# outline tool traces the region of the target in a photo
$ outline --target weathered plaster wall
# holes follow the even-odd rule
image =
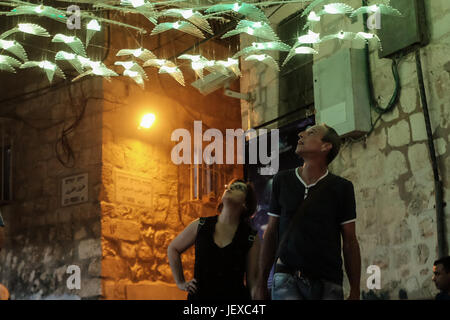
[[[381,269],[381,290],[374,293],[398,300],[400,290],[404,289],[410,299],[430,298],[437,292],[431,280],[433,260],[437,257],[436,222],[433,178],[427,145],[424,118],[422,113],[415,66],[414,54],[409,54],[399,66],[402,90],[399,103],[391,113],[384,115],[371,136],[365,141],[353,142],[347,140],[338,158],[332,163],[331,171],[351,180],[355,186],[358,218],[357,231],[362,253],[362,267],[361,290],[367,293],[366,280],[369,275],[365,273],[368,265],[378,265]],[[450,45],[450,2],[444,0],[426,1],[427,19],[431,36],[431,43],[421,50],[427,95],[441,176],[445,187],[445,199],[448,204],[450,197],[450,154],[448,148],[450,129],[449,124],[450,78],[448,53]],[[262,66],[252,69],[249,65],[241,82],[242,91],[270,92],[265,96],[272,97],[271,103],[263,104],[261,98],[252,105],[252,127],[276,117],[278,86],[276,81],[258,81]],[[390,67],[390,60],[378,58],[378,54],[372,51],[371,62],[375,95],[382,106],[387,105],[394,88]],[[362,31],[362,22],[351,24],[339,18],[331,18],[323,21],[321,27],[323,34],[331,34],[343,29],[350,31]],[[318,46],[319,54],[314,61],[327,57],[349,43],[345,42],[340,43],[336,40]],[[273,15],[274,25],[296,11],[286,6]],[[246,116],[249,104],[242,103],[243,127],[248,124]],[[276,78],[276,72],[266,69],[263,75],[270,74],[269,79]],[[447,230],[450,225],[449,210],[447,205],[446,212]],[[355,7],[360,6],[360,1],[349,1]],[[372,111],[372,118],[376,119],[377,114]],[[450,239],[450,235],[447,231],[447,243]]]
[[[13,140],[13,202],[0,208],[5,219],[7,240],[5,249],[0,252],[0,281],[9,289],[12,299],[43,299],[48,298],[61,299],[97,298],[100,294],[100,260],[101,256],[100,235],[100,205],[98,201],[101,179],[101,116],[102,106],[97,99],[102,93],[102,82],[96,78],[70,85],[72,100],[69,95],[68,87],[58,90],[51,90],[34,98],[22,96],[3,104],[3,112],[13,104],[15,112],[2,115],[6,118],[2,121]],[[88,173],[89,200],[85,203],[66,207],[61,207],[61,178],[81,173]],[[75,160],[72,167],[66,168],[57,160],[54,146],[59,145],[62,130],[69,127],[74,121],[83,103],[86,103],[85,115],[72,133],[67,136],[68,141],[74,152]],[[81,275],[81,290],[68,290],[66,282],[69,276],[66,272],[69,265],[76,265],[80,267]],[[26,74],[35,82],[21,88],[25,93],[47,85],[45,75],[35,70]],[[3,79],[8,83],[8,75]],[[9,81],[18,81],[11,77]]]

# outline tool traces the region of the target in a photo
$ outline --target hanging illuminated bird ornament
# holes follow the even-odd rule
[[[400,16],[402,16],[401,12],[398,10],[388,5],[384,4],[374,4],[376,5],[367,6],[363,6],[353,11],[353,13],[349,16],[351,17],[358,16],[356,15],[363,14],[372,14],[378,12],[385,15]]]
[[[22,64],[20,61],[12,57],[4,55],[0,55],[0,70],[7,71],[12,73],[16,73],[16,72],[15,68],[19,68]]]
[[[303,17],[310,14],[310,12],[312,12],[314,8],[328,0],[314,0],[304,9],[301,16]]]
[[[272,56],[265,54],[261,54],[257,55],[251,55],[245,58],[245,61],[256,61],[261,62],[270,67],[279,71],[279,67],[278,64]]]
[[[20,43],[14,40],[10,41],[6,40],[0,40],[0,48],[13,54],[19,58],[24,61],[27,61],[28,59],[26,51]]]
[[[296,44],[316,44],[321,42],[320,35],[320,33],[316,33],[311,30],[308,30],[308,33],[305,35],[299,36],[297,40]]]
[[[157,24],[152,31],[151,34],[152,35],[158,34],[173,29],[190,34],[196,37],[204,39],[205,38],[202,32],[194,25],[189,22],[183,21],[179,21],[172,23],[168,22]]]
[[[213,34],[213,30],[212,30],[210,25],[206,18],[200,13],[192,10],[193,9],[182,10],[184,9],[169,9],[161,12],[161,16],[173,17],[178,18],[183,18],[190,22],[194,25],[206,32],[212,35]]]
[[[285,66],[292,58],[293,57],[300,54],[305,54],[303,55],[310,54],[318,54],[318,51],[310,47],[306,46],[302,46],[301,44],[297,43],[290,51],[284,61],[282,65],[283,66]]]
[[[159,73],[162,74],[162,73],[166,73],[173,77],[179,83],[184,86],[185,84],[183,73],[181,71],[172,61],[163,59],[149,59],[142,65],[145,67],[150,67],[148,66],[156,67],[159,69]]]
[[[192,61],[191,62],[191,66],[197,76],[201,79],[203,78],[203,70],[208,67],[213,67],[214,65],[214,61],[211,61],[200,55],[195,55],[183,54],[178,57],[178,59],[183,59]]]
[[[262,10],[255,6],[255,5],[242,2],[239,1],[232,4],[218,4],[206,9],[205,13],[220,13],[233,12],[238,13],[244,16],[249,19],[257,21],[263,21],[267,23],[269,22],[268,19]]]
[[[97,20],[93,19],[86,25],[86,47],[88,46],[92,38],[97,32],[101,31],[101,26]]]
[[[41,17],[46,17],[64,23],[68,22],[67,21],[66,13],[60,10],[54,8],[50,6],[38,5],[20,5],[13,9],[7,13],[8,16],[23,15],[35,15]]]
[[[91,61],[90,59],[82,57],[83,56],[77,56],[78,59],[82,65],[83,68],[87,68],[91,69],[82,73],[78,76],[73,79],[72,82],[74,82],[85,76],[99,76],[103,77],[107,80],[110,81],[110,77],[120,76],[116,73],[116,72],[108,68],[100,61]]]
[[[341,40],[345,40],[356,41],[360,43],[366,43],[370,41],[368,40],[376,40],[377,42],[378,47],[382,50],[381,42],[380,38],[376,35],[371,33],[359,32],[356,33],[352,32],[345,32],[341,30],[341,31],[335,34],[328,35],[322,38],[321,40],[322,42],[335,39]]]
[[[235,29],[228,32],[224,34],[221,38],[222,39],[236,35],[244,33],[260,38],[271,41],[279,41],[278,37],[270,25],[264,22],[256,22],[245,20],[241,20],[237,25]]]
[[[152,23],[156,25],[157,23],[157,14],[155,10],[154,5],[150,2],[146,0],[121,0],[120,4],[123,6],[127,6],[132,7],[138,11],[138,12],[144,16]]]
[[[66,36],[62,34],[57,34],[53,37],[52,42],[57,43],[64,43],[68,45],[75,53],[82,56],[87,57],[86,52],[84,46],[82,42],[78,37],[72,36]]]
[[[323,9],[316,15],[321,16],[325,14],[337,15],[338,14],[351,14],[354,10],[354,8],[344,3],[334,3],[330,4],[324,5]]]
[[[142,67],[134,61],[117,61],[113,64],[122,66],[125,70],[124,69],[123,75],[129,77],[135,81],[141,88],[144,88],[144,80],[148,80],[148,77]]]
[[[146,61],[152,59],[156,59],[156,57],[150,50],[143,48],[140,48],[136,49],[122,49],[115,55],[118,56],[133,56],[143,61]]]
[[[291,47],[288,45],[282,42],[278,41],[272,41],[270,42],[253,42],[252,45],[241,50],[234,55],[233,54],[233,58],[236,58],[245,55],[257,53],[261,53],[261,51],[290,51]]]
[[[226,60],[221,60],[215,61],[214,65],[212,68],[208,68],[208,70],[212,70],[216,71],[225,75],[228,75],[230,71],[238,77],[241,76],[241,72],[239,68],[239,60],[237,59],[229,58]]]
[[[319,16],[313,11],[311,11],[308,16],[307,18],[307,22],[306,22],[304,27],[303,30],[308,29],[312,29],[317,23],[321,21],[321,16]]]
[[[77,55],[64,51],[60,51],[56,53],[55,58],[56,61],[66,61],[79,73],[83,73],[84,69]]]
[[[30,61],[26,62],[19,67],[22,69],[34,67],[38,67],[45,71],[45,72],[50,83],[52,83],[54,76],[55,75],[61,78],[66,79],[65,75],[61,69],[54,63],[51,62],[47,60],[43,60],[45,61]]]
[[[19,23],[16,28],[11,29],[7,31],[0,35],[0,39],[4,39],[10,35],[20,32],[33,35],[45,37],[50,37],[50,35],[47,31],[47,30],[40,26],[35,24],[27,23]]]

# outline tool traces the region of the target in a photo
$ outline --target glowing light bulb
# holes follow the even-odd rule
[[[23,32],[26,33],[33,33],[33,29],[31,25],[27,24],[18,24],[18,29]]]
[[[6,50],[10,48],[15,45],[15,42],[14,41],[0,40],[0,44],[2,48]]]
[[[33,10],[37,13],[42,13],[44,10],[44,6],[42,5],[38,6]]]
[[[92,20],[88,23],[87,28],[89,30],[99,31],[101,30],[101,26],[98,22],[97,20]]]
[[[149,129],[153,124],[156,118],[154,114],[152,113],[144,115],[141,121],[140,126],[142,128]]]
[[[184,19],[188,19],[193,16],[194,13],[192,9],[188,10],[186,10],[181,13]]]
[[[373,12],[375,12],[379,10],[379,9],[378,5],[371,5],[370,7],[369,5],[369,10]]]
[[[145,0],[132,0],[130,1],[133,7],[136,8],[144,5],[145,4]]]
[[[191,65],[193,70],[200,70],[204,68],[204,67],[203,63],[199,62],[192,62],[192,64]]]
[[[235,3],[232,8],[233,11],[238,12],[240,10],[241,6],[240,7],[239,3]]]
[[[341,30],[338,34],[338,38],[340,39],[344,39],[345,33],[342,31]]]
[[[55,64],[54,66],[51,62],[47,61],[43,61],[39,63],[39,67],[41,67],[43,69],[54,71],[55,69]]]

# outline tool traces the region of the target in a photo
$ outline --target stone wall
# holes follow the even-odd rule
[[[12,299],[76,299],[96,298],[100,296],[100,260],[101,256],[100,235],[100,205],[98,199],[101,181],[101,117],[102,105],[98,100],[102,91],[102,82],[97,79],[90,79],[56,90],[40,90],[36,96],[20,95],[3,104],[3,112],[13,106],[13,111],[1,114],[4,118],[2,123],[13,142],[13,202],[4,204],[1,209],[5,220],[7,240],[5,249],[0,252],[0,281],[9,289]],[[62,207],[61,194],[62,178],[88,172],[88,199],[85,203]],[[74,159],[65,168],[58,159],[54,148],[57,148],[62,159],[66,158],[61,152],[61,133],[75,121],[83,105],[85,106],[85,114],[73,131],[65,136],[74,153]],[[32,83],[20,88],[24,92],[30,92],[48,85],[45,75],[34,71],[24,74],[24,83]],[[81,289],[68,289],[66,282],[70,274],[65,272],[70,265],[79,266],[81,273]],[[17,78],[13,79],[3,76],[2,83],[17,82]]]
[[[207,199],[190,201],[189,165],[175,165],[171,159],[171,151],[177,142],[171,142],[171,133],[178,128],[184,128],[193,133],[194,120],[203,121],[203,131],[209,128],[216,128],[224,132],[226,128],[240,127],[239,100],[225,97],[220,90],[204,97],[189,84],[196,79],[189,65],[179,60],[187,85],[182,86],[167,74],[158,74],[156,68],[145,68],[150,80],[145,82],[145,89],[141,88],[130,79],[120,78],[104,83],[102,162],[102,188],[100,196],[102,216],[102,256],[103,298],[108,299],[186,299],[186,294],[176,288],[167,258],[167,248],[170,241],[192,221],[201,216],[216,215],[216,201]],[[198,40],[188,35],[176,40],[179,33],[172,31],[157,37],[145,38],[142,45],[161,58],[175,57]],[[141,204],[128,201],[120,191],[134,188],[133,182],[122,184],[120,174],[127,176],[138,184],[146,182],[146,186],[135,189],[136,194],[141,191],[147,195]],[[111,45],[114,48],[138,48],[130,35],[119,36],[123,30],[115,30]],[[206,43],[200,49],[215,55],[217,60],[227,56],[228,48],[211,41]],[[186,279],[193,278],[194,252],[193,247],[182,256]],[[137,129],[140,119],[147,111],[156,115],[155,124],[148,130]],[[242,176],[242,166],[228,166],[228,176]],[[114,51],[107,60],[111,66],[117,59]]]
[[[384,115],[368,139],[359,141],[346,140],[338,159],[333,162],[330,170],[354,182],[357,205],[357,232],[362,254],[361,291],[367,295],[366,280],[370,275],[365,273],[368,266],[377,264],[381,269],[381,290],[376,290],[375,295],[399,300],[399,291],[405,290],[409,299],[429,299],[437,292],[431,280],[433,262],[437,256],[436,220],[433,178],[415,66],[414,54],[409,54],[399,65],[402,90],[399,103],[391,113]],[[450,197],[450,152],[447,147],[450,137],[450,116],[448,103],[450,99],[450,63],[448,52],[450,45],[450,2],[444,0],[426,1],[427,20],[431,36],[431,43],[421,50],[427,95],[440,173],[445,187],[444,196],[448,204]],[[275,72],[260,65],[254,69],[248,65],[241,81],[242,92],[255,91],[258,98],[253,104],[243,103],[243,128],[250,123],[246,117],[250,109],[252,127],[273,119],[277,116],[278,83]],[[375,95],[380,105],[386,106],[394,89],[389,59],[378,59],[378,52],[371,51],[371,63]],[[326,34],[337,32],[342,28],[348,31],[362,31],[362,22],[351,24],[339,18],[331,18],[322,22],[321,28]],[[327,57],[349,43],[332,41],[318,46],[319,54],[314,61]],[[298,7],[286,5],[270,17],[274,27],[284,18],[294,13]],[[447,226],[447,244],[450,239],[450,223],[448,205],[445,209]],[[266,78],[274,81],[258,81],[261,69],[265,69]],[[355,7],[360,6],[360,1],[349,1]],[[271,103],[265,103],[265,97],[272,97]],[[377,114],[372,111],[372,119],[376,120]],[[268,92],[259,96],[258,92]],[[268,9],[268,15],[274,9]],[[344,287],[348,291],[348,282]]]

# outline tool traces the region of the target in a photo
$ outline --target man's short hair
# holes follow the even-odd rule
[[[339,152],[341,144],[341,139],[335,130],[331,127],[325,124],[322,125],[327,129],[327,130],[323,137],[322,136],[322,141],[331,143],[332,144],[332,148],[330,150],[327,155],[327,164],[329,164],[335,159]]]
[[[442,264],[446,272],[449,273],[450,271],[450,256],[446,256],[446,257],[441,258],[435,261],[434,264],[435,266],[439,264]]]

